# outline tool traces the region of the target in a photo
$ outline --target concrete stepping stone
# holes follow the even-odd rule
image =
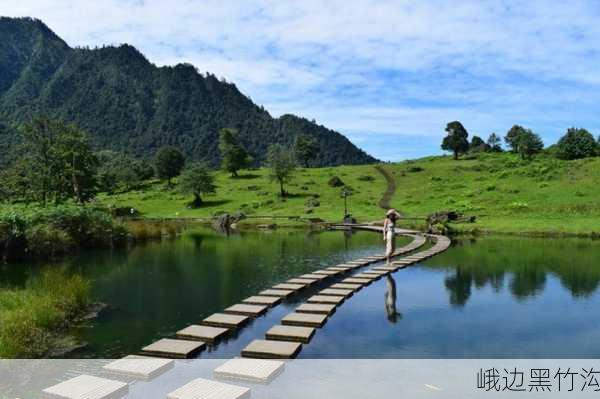
[[[359,284],[365,285],[369,285],[372,281],[372,278],[364,278],[354,277],[350,277],[343,280],[342,279],[342,283]]]
[[[337,271],[341,272],[345,272],[349,271],[353,269],[354,268],[349,266],[349,267],[334,266],[326,269],[327,270]]]
[[[331,289],[344,289],[349,290],[356,291],[360,290],[363,286],[362,284],[341,283],[337,283],[330,286]]]
[[[166,395],[168,399],[246,399],[250,398],[250,389],[245,387],[237,386],[201,378],[198,378]]]
[[[375,271],[394,272],[395,271],[400,267],[397,266],[380,266],[372,268]]]
[[[273,289],[267,289],[262,291],[258,294],[261,296],[272,296],[276,297],[285,298],[291,295],[296,291],[292,290],[274,289]]]
[[[319,328],[322,327],[325,323],[327,319],[327,315],[323,314],[318,314],[298,313],[294,312],[285,316],[281,321],[282,325],[293,326],[315,327]]]
[[[319,281],[318,279],[311,279],[297,278],[293,278],[289,280],[288,279],[287,283],[294,284],[301,284],[310,285],[315,283]]]
[[[268,296],[252,296],[247,298],[242,301],[244,303],[250,304],[263,305],[274,306],[281,302],[281,298],[280,297]]]
[[[319,295],[315,295],[307,299],[308,304],[309,303],[324,304],[331,304],[338,305],[345,301],[345,297],[343,296],[331,296]]]
[[[372,281],[379,279],[382,276],[380,275],[369,274],[361,273],[360,273],[355,275],[354,274],[353,278],[368,279],[369,279]]]
[[[334,296],[339,296],[350,297],[355,292],[351,289],[338,289],[328,288],[322,290],[317,294],[319,295]]]
[[[87,375],[80,375],[50,387],[43,389],[43,393],[48,396],[54,398],[81,399],[114,399],[119,398],[127,394],[129,390],[128,384],[123,382]]]
[[[390,271],[380,270],[369,270],[364,272],[363,273],[363,274],[372,275],[382,276],[390,273],[388,272]]]
[[[274,340],[289,341],[305,343],[309,343],[313,336],[315,332],[315,328],[311,327],[300,326],[290,325],[276,325],[266,332],[266,338],[269,340]]]
[[[302,343],[281,341],[265,340],[254,340],[242,350],[242,356],[249,358],[274,359],[287,359],[296,357],[302,347]]]
[[[323,269],[324,270],[318,270],[313,272],[313,274],[319,274],[329,276],[333,276],[341,273],[338,271],[327,270]]]
[[[201,323],[203,325],[215,327],[234,328],[240,327],[249,321],[249,317],[240,315],[227,314],[223,313],[216,313],[204,319]]]
[[[335,312],[336,306],[335,304],[328,304],[308,303],[304,303],[299,306],[295,311],[299,313],[323,314],[330,315]]]
[[[282,283],[274,286],[271,288],[278,290],[289,290],[296,291],[301,289],[305,287],[307,285],[305,284],[294,284],[286,283]]]
[[[205,348],[205,343],[197,341],[173,339],[164,338],[149,345],[143,348],[141,353],[153,356],[161,356],[171,358],[187,358],[191,357],[200,351]]]
[[[148,380],[152,379],[163,373],[173,367],[173,360],[148,357],[134,355],[130,355],[120,359],[116,360],[104,366],[103,369],[109,372],[141,379]]]
[[[328,275],[319,274],[309,273],[310,274],[305,274],[298,277],[300,278],[313,279],[321,281],[329,277]]]
[[[234,358],[215,369],[213,373],[215,378],[228,379],[232,379],[252,382],[257,383],[268,383],[284,371],[285,362],[281,361],[256,359],[240,358]]]
[[[236,304],[225,309],[224,313],[236,315],[241,315],[245,316],[256,317],[266,312],[269,306],[263,305],[241,304]]]
[[[188,339],[195,339],[203,341],[210,343],[214,343],[226,335],[229,330],[227,328],[207,326],[201,325],[191,325],[177,332],[176,335],[181,338]]]

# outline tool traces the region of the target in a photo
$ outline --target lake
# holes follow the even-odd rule
[[[600,241],[574,238],[552,239],[490,236],[476,239],[457,239],[448,251],[415,266],[399,271],[364,288],[346,301],[300,353],[302,358],[600,358],[600,313],[596,311],[600,301]],[[51,266],[64,268],[70,273],[79,273],[92,280],[94,297],[111,306],[100,317],[72,330],[73,334],[90,345],[71,356],[115,358],[138,352],[140,348],[160,338],[171,336],[180,329],[277,283],[310,271],[368,255],[380,254],[383,249],[380,235],[370,232],[313,232],[301,230],[254,231],[225,236],[204,228],[192,228],[176,239],[151,242],[125,250],[87,252]],[[201,358],[222,358],[239,356],[241,349],[255,338],[262,338],[267,330],[319,288],[314,288],[275,307],[224,342],[202,353]],[[4,284],[18,285],[40,270],[40,265],[2,266],[0,275]],[[396,287],[395,309],[386,306],[384,298],[391,285]],[[399,245],[409,242],[404,238]]]

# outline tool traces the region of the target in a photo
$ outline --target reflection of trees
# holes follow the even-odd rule
[[[445,281],[445,285],[450,294],[450,304],[459,307],[463,307],[468,300],[471,294],[471,286],[473,279],[471,273],[463,270],[461,268],[457,268],[455,274],[446,278]]]
[[[545,286],[546,278],[546,271],[542,268],[533,266],[535,267],[525,267],[514,272],[512,281],[510,283],[510,289],[512,294],[518,299],[523,299],[529,296],[534,296],[542,292]]]

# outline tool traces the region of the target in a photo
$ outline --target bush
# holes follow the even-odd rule
[[[559,159],[570,160],[596,156],[598,144],[590,132],[584,129],[569,128],[564,136],[557,142],[556,155]]]
[[[46,257],[55,257],[55,256],[68,253],[73,247],[74,243],[70,236],[63,230],[51,225],[43,224],[33,226],[26,231],[25,236],[27,243],[27,251],[32,255],[39,258]]]
[[[424,168],[423,168],[419,166],[412,166],[408,168],[407,167],[407,171],[412,173],[424,171]]]
[[[339,187],[344,186],[344,182],[337,176],[333,176],[328,182],[328,185],[331,187]]]
[[[376,178],[371,175],[364,175],[359,177],[358,176],[357,180],[362,181],[368,182],[376,180],[374,179]]]

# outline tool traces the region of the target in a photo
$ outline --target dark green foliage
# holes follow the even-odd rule
[[[97,188],[95,178],[98,162],[87,140],[86,134],[73,124],[65,124],[61,121],[51,119],[45,116],[35,117],[32,122],[25,125],[22,130],[22,142],[17,152],[19,156],[11,171],[5,176],[12,195],[25,200],[29,199],[38,201],[45,205],[50,200],[59,203],[71,198],[81,203],[93,198]]]
[[[252,163],[252,158],[240,143],[238,129],[225,128],[220,130],[219,139],[219,149],[222,159],[222,168],[232,174],[233,178],[237,176],[237,172],[241,169],[248,168]]]
[[[447,132],[447,136],[443,140],[441,147],[444,150],[453,152],[454,159],[458,159],[458,155],[466,152],[469,148],[468,133],[462,124],[458,121],[454,121],[447,124],[445,131]]]
[[[0,119],[8,126],[29,120],[33,115],[43,112],[70,122],[75,122],[89,133],[95,148],[128,153],[136,157],[151,157],[161,146],[175,146],[181,149],[188,160],[204,160],[212,167],[217,167],[222,161],[217,147],[220,128],[228,127],[238,129],[240,145],[255,156],[255,165],[261,164],[265,160],[267,147],[275,142],[289,147],[300,133],[314,138],[324,150],[313,162],[314,166],[373,163],[375,159],[356,147],[346,138],[340,134],[302,118],[286,115],[276,119],[241,93],[234,84],[225,82],[211,74],[201,75],[192,65],[182,64],[172,67],[156,67],[134,48],[128,45],[91,49],[71,49],[42,23],[37,20],[2,18],[0,22]],[[13,129],[0,130],[0,144],[13,146],[17,139]],[[1,151],[0,164],[8,160],[8,151]]]
[[[303,134],[297,136],[294,145],[294,152],[297,160],[302,166],[307,167],[316,159],[320,151],[319,143],[313,137]]]
[[[519,135],[516,144],[516,150],[520,155],[522,159],[531,159],[533,155],[542,151],[544,147],[543,142],[539,136],[528,129]]]
[[[273,144],[268,148],[266,161],[270,171],[269,177],[273,181],[277,181],[280,186],[280,193],[281,197],[285,197],[287,194],[284,188],[284,184],[289,182],[296,168],[296,161],[293,153],[290,149],[278,144]]]
[[[142,182],[153,177],[154,171],[152,165],[146,160],[139,160],[125,154],[117,153],[109,150],[105,150],[97,153],[96,155],[99,161],[100,166],[98,170],[97,178],[99,190],[108,193],[113,193],[116,191],[130,191],[128,190],[139,188]]]
[[[500,137],[494,133],[491,133],[487,140],[487,147],[488,151],[493,152],[502,152],[502,149]]]
[[[167,179],[169,187],[171,184],[171,179],[179,175],[185,164],[185,159],[182,153],[174,147],[167,146],[159,149],[155,156],[155,169],[157,177],[164,180]]]
[[[590,133],[585,129],[569,128],[564,136],[560,138],[557,144],[557,149],[556,156],[560,159],[564,159],[568,160],[577,159],[595,156],[597,153],[598,144],[591,133]]]
[[[193,208],[199,208],[202,204],[201,194],[210,194],[215,193],[216,187],[214,183],[214,179],[206,165],[200,164],[193,164],[184,170],[179,179],[178,184],[180,192],[184,194],[191,194],[194,196],[194,200],[189,204]]]
[[[522,134],[526,132],[526,129],[518,125],[513,125],[504,138],[506,145],[510,148],[512,152],[518,152],[517,147],[519,138]]]
[[[488,147],[487,143],[483,141],[483,139],[478,136],[474,135],[471,140],[471,141],[469,145],[469,151],[476,152],[481,152],[488,151]]]
[[[333,177],[329,179],[328,184],[331,187],[339,187],[344,186],[344,182],[337,176],[333,176]]]

